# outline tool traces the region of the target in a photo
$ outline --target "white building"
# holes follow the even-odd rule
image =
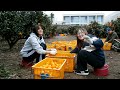
[[[63,21],[55,21],[54,19],[53,24],[55,24],[62,25],[63,23]]]
[[[64,14],[63,17],[63,21],[65,25],[83,25],[88,24],[86,25],[90,24],[91,21],[95,21],[101,24],[104,24],[104,14],[102,13],[92,13],[90,14]]]
[[[105,23],[110,22],[112,21],[110,20],[117,20],[115,19],[120,18],[120,11],[117,11],[113,12],[113,13],[108,15],[108,16],[105,17]]]

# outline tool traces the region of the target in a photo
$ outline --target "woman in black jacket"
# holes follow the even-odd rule
[[[102,40],[90,34],[87,34],[85,29],[80,29],[77,34],[77,46],[73,51],[72,49],[71,53],[77,53],[77,67],[75,71],[76,74],[81,75],[88,75],[89,73],[87,66],[87,64],[88,64],[95,68],[100,68],[104,66],[105,62],[105,57],[104,52],[101,48],[103,47],[103,43]]]

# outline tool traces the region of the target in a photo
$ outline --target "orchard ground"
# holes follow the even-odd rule
[[[0,47],[0,66],[1,66],[0,68],[2,68],[0,74],[0,79],[34,79],[34,75],[31,68],[27,68],[29,69],[19,67],[19,64],[22,59],[20,55],[19,54],[20,51],[25,41],[26,40],[19,40],[12,50],[8,50],[8,44],[4,41],[0,41],[1,42]],[[65,79],[120,79],[120,61],[119,56],[120,58],[120,52],[116,52],[112,50],[108,51],[104,51],[106,56],[106,62],[109,66],[109,75],[107,76],[96,76],[91,72],[93,72],[93,68],[92,67],[88,65],[88,70],[89,68],[90,74],[87,76],[80,76],[73,73],[65,73],[64,78]],[[67,40],[65,41],[75,40],[76,38],[75,36],[69,35],[67,36],[62,36],[64,37],[58,36],[56,36],[52,38],[46,39],[45,40],[46,43],[50,43],[54,41]]]

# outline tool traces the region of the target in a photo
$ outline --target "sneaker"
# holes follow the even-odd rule
[[[89,71],[87,70],[83,71],[75,71],[75,74],[80,75],[88,75],[89,73]]]

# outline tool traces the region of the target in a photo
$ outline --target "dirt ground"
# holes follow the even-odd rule
[[[21,56],[19,55],[19,51],[20,51],[23,45],[25,40],[19,40],[18,42],[12,50],[6,50],[8,49],[8,45],[4,41],[0,41],[0,66],[2,66],[3,64],[4,69],[3,67],[3,71],[4,72],[0,73],[1,74],[3,75],[0,75],[0,79],[34,79],[34,75],[32,70],[31,68],[27,68],[29,69],[19,67],[19,64],[21,60]],[[106,62],[109,66],[109,75],[107,76],[96,76],[92,73],[93,71],[92,67],[88,65],[88,70],[89,68],[90,74],[87,76],[80,76],[73,73],[65,73],[64,78],[65,79],[120,79],[120,52],[116,52],[111,50],[109,51],[104,51],[106,56]],[[50,43],[54,41],[65,40],[69,40],[67,41],[74,40],[77,38],[74,36],[66,36],[60,37],[62,36],[57,36],[49,39],[45,39],[46,44],[47,43]]]

